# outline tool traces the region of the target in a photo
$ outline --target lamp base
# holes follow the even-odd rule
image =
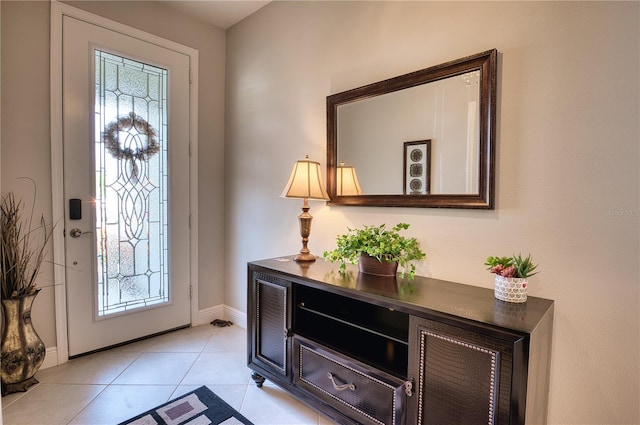
[[[299,253],[294,259],[297,262],[312,262],[316,261],[316,257],[309,252],[308,245],[312,219],[313,218],[309,211],[310,208],[308,203],[308,199],[304,198],[302,210],[303,212],[298,216],[300,229],[300,233],[302,238],[302,248]]]
[[[294,259],[294,261],[299,262],[312,262],[316,261],[316,256],[312,254],[308,253],[302,253],[301,251],[301,253],[297,255]]]

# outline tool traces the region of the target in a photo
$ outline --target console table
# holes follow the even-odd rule
[[[338,265],[320,259],[312,263],[296,263],[291,256],[248,263],[248,365],[259,388],[267,378],[309,405],[342,424],[396,425],[449,424],[545,424],[547,419],[550,357],[554,301],[530,296],[524,304],[513,304],[494,299],[493,290],[418,276],[413,280],[373,276],[359,273],[356,267],[348,266],[345,275],[339,274]]]

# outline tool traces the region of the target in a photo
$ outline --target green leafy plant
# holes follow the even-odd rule
[[[331,251],[326,251],[322,254],[326,260],[332,262],[340,261],[339,271],[345,273],[347,263],[357,264],[361,254],[367,254],[382,262],[392,262],[397,261],[401,271],[401,277],[408,273],[410,278],[415,277],[415,266],[412,262],[426,258],[426,254],[422,251],[416,238],[407,238],[398,233],[409,228],[409,224],[399,223],[391,229],[387,229],[385,224],[377,226],[364,226],[360,229],[348,229],[348,233],[336,236],[337,247]]]
[[[523,258],[520,254],[516,255],[515,254],[511,257],[488,257],[485,264],[490,272],[504,277],[527,278],[539,273],[536,270],[538,265],[534,263],[530,254]]]
[[[47,226],[42,216],[38,227],[33,228],[33,206],[28,216],[23,216],[25,205],[21,200],[16,200],[14,194],[10,192],[0,200],[0,280],[2,299],[17,298],[36,292],[36,279],[45,256],[45,248],[52,234],[52,226]]]

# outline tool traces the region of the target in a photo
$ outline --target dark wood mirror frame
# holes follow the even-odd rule
[[[497,69],[497,49],[488,51],[378,82],[332,95],[327,97],[327,187],[330,200],[327,205],[356,206],[452,208],[494,209],[494,173]],[[338,164],[337,111],[340,105],[413,87],[478,70],[480,70],[480,115],[478,194],[374,195],[336,196],[336,168]]]

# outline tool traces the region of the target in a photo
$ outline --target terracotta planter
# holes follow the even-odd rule
[[[2,358],[1,371],[2,396],[13,392],[26,391],[29,386],[39,382],[33,377],[44,361],[45,353],[45,346],[33,327],[31,319],[31,311],[32,305],[39,291],[36,293],[16,299],[5,299],[1,300],[2,308],[2,335],[1,354]]]
[[[513,303],[523,303],[527,301],[527,285],[528,283],[526,278],[509,278],[498,275],[495,275],[494,291],[494,295],[497,299]]]
[[[395,277],[397,273],[398,263],[396,262],[388,262],[384,261],[382,262],[378,261],[375,257],[372,257],[366,254],[362,254],[359,258],[358,266],[361,273],[369,274],[379,276],[391,276]]]

